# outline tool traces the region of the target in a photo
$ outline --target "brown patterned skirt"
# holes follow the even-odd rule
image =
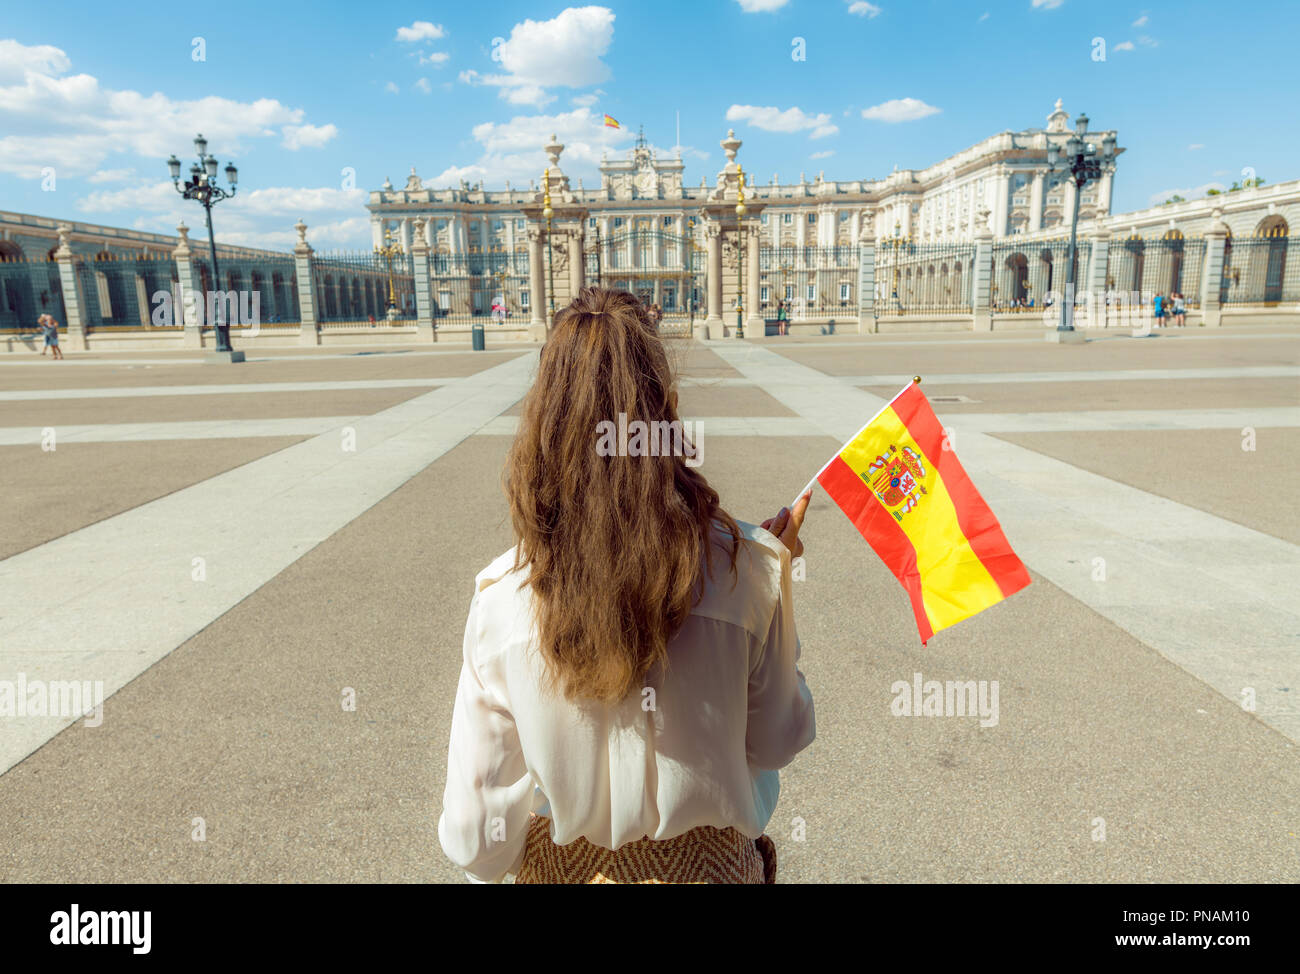
[[[775,882],[776,862],[775,845],[766,834],[753,841],[734,828],[697,827],[684,834],[667,840],[638,839],[610,851],[581,838],[564,846],[555,845],[550,836],[550,819],[534,815],[530,820],[524,859],[515,880],[516,884],[713,884],[759,884]]]

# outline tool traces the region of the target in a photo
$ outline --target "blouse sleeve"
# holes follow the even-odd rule
[[[748,760],[752,766],[767,770],[781,769],[813,741],[815,734],[814,706],[811,694],[797,665],[801,652],[793,615],[791,561],[787,551],[781,554],[781,576],[778,600],[766,639],[750,672],[748,688],[748,712],[746,738]]]
[[[523,756],[515,722],[503,699],[483,677],[478,658],[478,593],[471,602],[464,643],[464,656],[452,721],[443,811],[438,826],[439,840],[446,855],[463,869],[471,882],[501,882],[507,873],[515,872],[522,861],[535,788]]]

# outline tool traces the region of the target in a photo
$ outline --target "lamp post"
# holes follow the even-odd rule
[[[1075,184],[1068,259],[1066,291],[1057,328],[1058,332],[1074,332],[1072,320],[1074,307],[1077,243],[1077,223],[1082,190],[1090,182],[1099,180],[1103,174],[1113,169],[1116,152],[1116,141],[1113,134],[1108,133],[1104,136],[1099,150],[1095,143],[1085,141],[1089,120],[1082,112],[1075,121],[1075,131],[1062,145],[1049,141],[1047,149],[1047,160],[1049,171],[1061,175]]]
[[[744,199],[744,178],[743,167],[737,166],[737,173],[739,178],[737,203],[735,209],[737,217],[737,249],[738,271],[737,315],[737,338],[743,339],[744,306],[744,217],[746,210]]]
[[[392,239],[391,229],[386,229],[384,234],[385,246],[374,246],[375,255],[384,259],[388,278],[388,296],[386,317],[391,320],[396,317],[396,302],[392,264],[393,259],[404,252],[401,243]]]
[[[688,307],[688,324],[690,328],[690,334],[694,334],[693,326],[695,305],[694,300],[694,272],[693,268],[694,236],[696,225],[695,216],[687,219],[687,257],[683,287],[683,295]]]
[[[595,231],[595,249],[596,267],[597,287],[603,287],[602,268],[602,244],[600,223],[598,219]]]
[[[551,203],[551,198],[549,190],[549,167],[544,170],[544,204],[543,215],[546,221],[547,231],[548,295],[550,314],[549,328],[553,324],[555,311],[554,298],[554,285],[552,239],[552,220],[554,213]]]
[[[167,164],[174,187],[186,199],[197,199],[204,208],[209,240],[213,279],[216,290],[221,289],[211,214],[211,208],[216,202],[235,196],[238,173],[233,163],[228,163],[224,170],[230,186],[229,191],[221,189],[216,183],[218,160],[207,153],[207,142],[200,133],[193,142],[199,160],[189,170],[190,179],[186,181],[183,187],[180,183],[181,162],[174,154],[168,158]],[[213,302],[216,312],[213,324],[217,342],[216,351],[227,352],[232,350],[229,335],[229,325],[221,320],[221,308],[224,302]]]

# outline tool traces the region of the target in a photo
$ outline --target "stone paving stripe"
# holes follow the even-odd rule
[[[362,417],[354,416],[329,416],[226,420],[107,424],[55,425],[56,442],[104,442],[158,440],[189,440],[196,439],[318,435],[345,425],[354,424]],[[0,427],[0,446],[25,445],[41,446],[45,427]]]
[[[130,386],[65,389],[21,390],[0,391],[0,401],[23,401],[73,399],[117,398],[199,395],[365,390],[370,389],[437,387],[457,379],[451,378],[401,378],[387,379],[299,382],[275,382],[211,385]]]

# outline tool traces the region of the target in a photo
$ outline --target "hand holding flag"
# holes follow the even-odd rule
[[[1008,543],[995,516],[971,482],[944,435],[943,429],[919,386],[919,376],[874,416],[820,471],[800,498],[819,482],[898,579],[910,597],[923,645],[935,633],[988,608],[1029,584],[1029,574]]]

